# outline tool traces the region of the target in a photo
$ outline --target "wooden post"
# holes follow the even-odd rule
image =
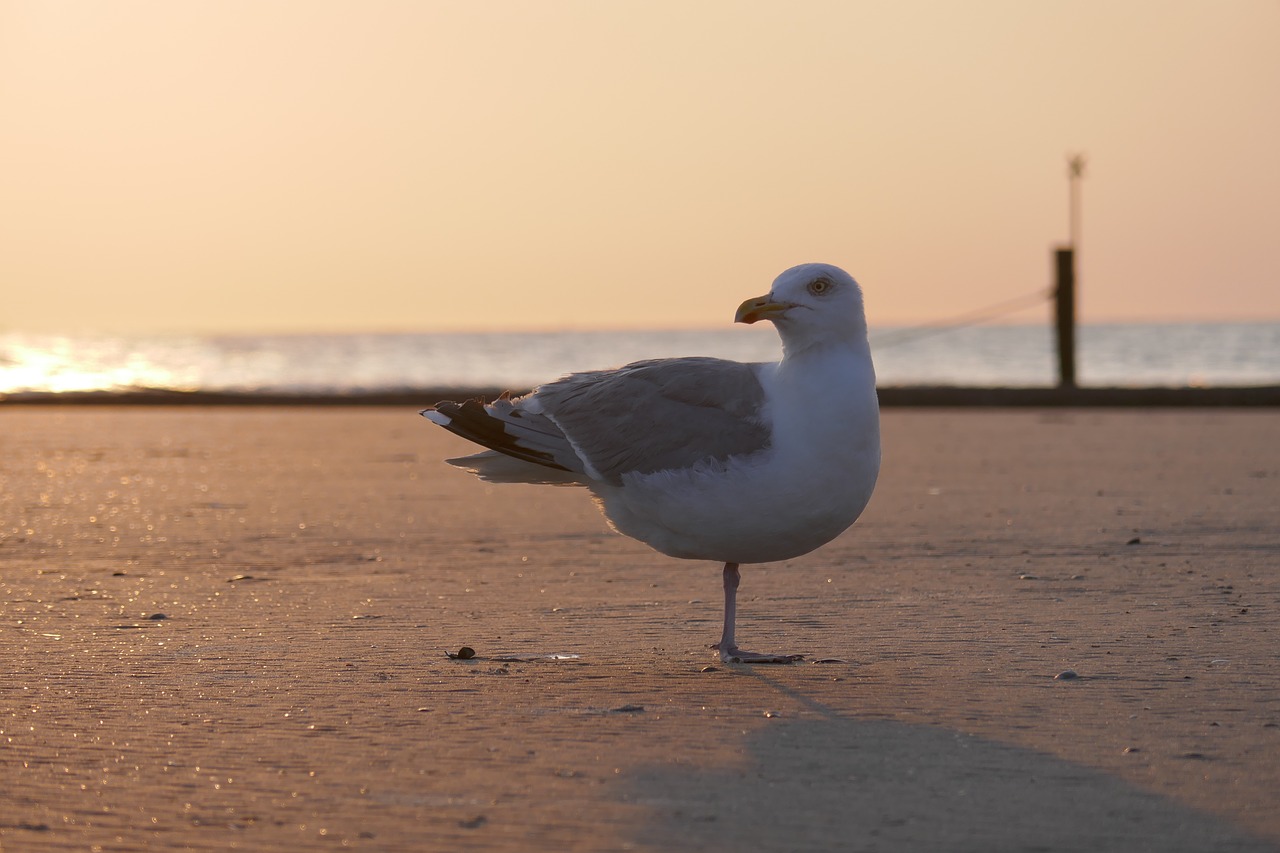
[[[1078,250],[1080,238],[1080,183],[1082,179],[1085,167],[1085,156],[1078,153],[1068,157],[1069,171],[1069,240],[1068,244],[1070,248]]]
[[[1075,255],[1073,247],[1055,249],[1056,286],[1055,291],[1057,348],[1059,369],[1059,387],[1073,388],[1076,384],[1075,331]]]

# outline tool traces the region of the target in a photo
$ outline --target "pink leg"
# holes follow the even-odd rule
[[[802,660],[804,655],[779,655],[755,653],[739,649],[735,643],[736,594],[740,581],[739,563],[726,563],[723,570],[724,601],[724,622],[721,641],[712,647],[719,650],[721,660],[726,663],[787,663]]]

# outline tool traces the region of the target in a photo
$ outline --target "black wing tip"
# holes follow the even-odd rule
[[[485,413],[486,402],[483,398],[475,397],[460,402],[447,400],[440,401],[419,411],[419,414],[425,417],[429,417],[429,413],[436,412],[452,419],[465,412],[474,414]],[[505,393],[499,400],[508,398]]]
[[[501,419],[492,415],[483,398],[473,398],[461,402],[441,401],[419,413],[434,423],[463,438],[487,448],[524,461],[560,470],[570,470],[554,460],[551,454],[521,446],[511,434],[507,432]],[[509,394],[504,394],[499,400],[510,400]]]

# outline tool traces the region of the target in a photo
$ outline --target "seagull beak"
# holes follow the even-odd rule
[[[793,303],[774,301],[770,295],[745,300],[738,308],[735,317],[735,322],[751,324],[761,320],[772,319],[795,307]]]

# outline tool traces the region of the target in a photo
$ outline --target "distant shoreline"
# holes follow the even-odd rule
[[[1191,387],[1078,387],[885,386],[878,390],[881,405],[885,407],[969,407],[980,408],[1073,407],[1096,408],[1152,407],[1171,408],[1280,407],[1280,385],[1257,386]],[[445,399],[496,398],[504,388],[431,388],[341,393],[232,392],[143,389],[129,391],[37,392],[0,395],[0,406],[29,405],[108,405],[291,406],[394,406],[425,407]]]

